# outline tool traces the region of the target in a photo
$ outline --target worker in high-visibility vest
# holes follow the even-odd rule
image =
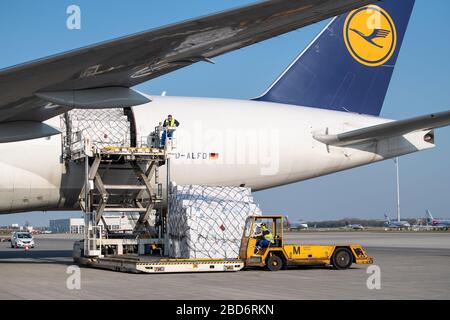
[[[172,115],[168,115],[168,117],[164,120],[163,125],[164,130],[161,139],[161,146],[163,146],[164,147],[166,143],[166,139],[172,139],[174,129],[169,129],[171,128],[175,128],[179,126],[180,124]]]
[[[273,235],[267,227],[268,226],[264,223],[262,223],[261,226],[261,235],[256,244],[255,251],[257,252],[263,248],[264,247],[268,247],[269,245],[274,243],[274,239]]]

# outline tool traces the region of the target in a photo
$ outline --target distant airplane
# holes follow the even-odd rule
[[[350,224],[346,226],[346,228],[356,230],[364,230],[364,227],[360,224]]]
[[[285,216],[285,225],[286,229],[291,230],[289,231],[296,230],[308,229],[308,225],[306,222],[298,220],[299,221],[291,221],[288,216]]]
[[[427,218],[427,223],[428,223],[435,227],[440,227],[448,229],[450,228],[450,220],[448,219],[436,219],[434,218],[429,210],[426,210]]]
[[[386,220],[385,223],[386,224],[388,228],[399,229],[407,229],[411,227],[410,223],[406,221],[391,221],[391,220],[386,214],[384,215]]]

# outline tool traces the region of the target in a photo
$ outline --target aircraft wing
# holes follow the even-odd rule
[[[79,49],[5,69],[0,70],[0,127],[2,122],[28,121],[41,122],[74,108],[91,108],[124,107],[146,103],[148,99],[128,88],[200,61],[207,61],[211,58],[276,36],[377,1],[372,0],[272,0],[258,3],[136,34]]]
[[[315,139],[328,145],[341,146],[341,147],[363,142],[378,140],[391,137],[400,136],[417,131],[423,131],[435,129],[450,125],[450,111],[449,111],[403,120],[390,122],[360,129],[334,135],[320,134],[313,135]]]

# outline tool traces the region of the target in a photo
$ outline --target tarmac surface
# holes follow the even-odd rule
[[[286,233],[287,242],[316,243],[361,243],[375,260],[374,264],[380,267],[381,288],[369,290],[366,283],[371,274],[367,273],[367,265],[354,265],[352,269],[341,271],[325,268],[312,268],[292,269],[276,272],[252,270],[232,273],[176,274],[131,274],[87,268],[81,268],[81,289],[68,289],[67,283],[71,273],[67,268],[73,265],[71,257],[74,237],[67,235],[44,235],[36,236],[36,248],[26,252],[22,249],[12,249],[9,242],[0,243],[0,299],[192,299],[196,300],[215,299],[250,299],[254,300],[275,299],[450,299],[450,232],[328,232],[306,233]]]

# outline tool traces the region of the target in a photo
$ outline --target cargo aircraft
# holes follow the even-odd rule
[[[411,224],[407,221],[405,221],[391,220],[387,214],[384,215],[385,219],[385,224],[388,228],[395,229],[407,229],[411,228]]]
[[[179,184],[246,186],[256,191],[297,182],[389,159],[435,147],[433,130],[450,124],[450,111],[401,120],[384,119],[379,116],[414,6],[414,0],[273,0],[261,2],[135,34],[0,70],[0,214],[46,210],[79,210],[78,197],[84,181],[84,164],[64,160],[66,128],[61,126],[61,120],[75,110],[104,113],[104,125],[113,129],[107,118],[119,109],[128,123],[129,145],[135,146],[140,144],[169,113],[181,123],[176,132],[176,145],[171,163],[171,178]],[[212,62],[215,57],[329,18],[333,19],[314,40],[260,96],[247,100],[160,96],[142,93],[132,89],[137,85],[195,63]],[[126,180],[125,174],[104,175],[104,181]]]
[[[434,227],[443,228],[448,230],[450,227],[450,219],[438,219],[434,218],[430,211],[431,210],[426,210],[426,219],[427,223]]]

